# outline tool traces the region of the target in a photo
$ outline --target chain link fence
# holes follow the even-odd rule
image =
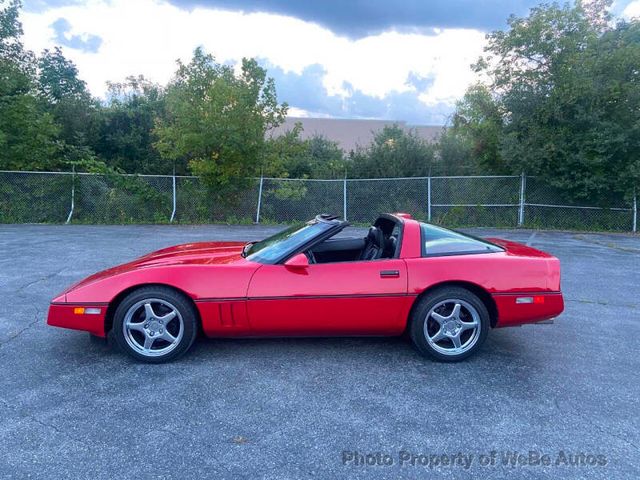
[[[520,208],[521,178],[512,176],[470,177],[457,177],[434,177],[430,179],[431,191],[431,220],[440,224],[448,224],[460,226],[481,226],[510,227],[520,224],[519,214]]]
[[[260,178],[248,180],[246,187],[231,195],[224,202],[212,201],[215,197],[198,177],[45,172],[0,172],[0,223],[85,223],[108,224],[135,223],[286,223],[307,220],[320,213],[332,213],[343,217],[354,223],[369,224],[380,212],[410,212],[415,218],[453,227],[517,227],[611,231],[637,231],[637,206],[635,197],[626,205],[602,206],[567,202],[563,193],[535,177],[519,176],[442,176],[418,178],[355,179],[333,180]]]
[[[198,177],[187,177],[175,176],[175,204],[172,210],[173,214],[167,217],[169,221],[173,221],[181,223],[214,223],[218,222],[229,223],[251,223],[256,218],[259,179],[250,179],[246,188],[231,195],[228,201],[223,203],[213,201],[211,193]]]
[[[142,176],[83,174],[72,175],[74,190],[74,203],[73,210],[70,214],[70,220],[80,223],[155,223],[166,222],[172,214],[173,180],[171,176]]]
[[[73,179],[72,175],[66,174],[7,172],[1,172],[0,177],[0,223],[61,223],[66,221],[70,211],[71,196]]]
[[[263,186],[259,193],[261,194],[260,209],[256,214],[256,221],[271,223],[285,223],[313,218],[319,213],[327,212],[343,215],[343,181],[318,180],[282,179],[266,178],[259,183]]]

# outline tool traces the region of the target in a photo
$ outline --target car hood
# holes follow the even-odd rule
[[[204,263],[209,264],[222,263],[226,263],[240,257],[243,248],[246,242],[198,242],[178,245],[152,252],[130,263],[139,265],[160,264],[191,263]]]
[[[186,265],[204,265],[227,264],[242,259],[241,255],[243,247],[247,242],[197,242],[178,245],[155,251],[129,262],[101,271],[86,278],[68,288],[64,293],[111,276],[119,275],[135,270],[159,266]]]

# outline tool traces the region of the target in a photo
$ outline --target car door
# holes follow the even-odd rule
[[[251,279],[248,291],[248,312],[251,328],[256,334],[273,335],[391,335],[401,333],[405,324],[410,302],[407,292],[407,267],[403,259],[383,259],[379,260],[313,264],[298,269],[281,264],[261,266]]]

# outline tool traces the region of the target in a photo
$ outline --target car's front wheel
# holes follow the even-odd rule
[[[136,359],[152,363],[160,363],[173,360],[185,353],[191,346],[196,338],[197,330],[197,314],[192,303],[180,293],[167,287],[144,287],[130,293],[118,306],[114,315],[113,335],[117,343],[123,350]]]
[[[462,360],[473,354],[479,349],[486,338],[489,329],[490,319],[486,306],[476,295],[466,289],[457,287],[446,287],[434,291],[421,298],[413,311],[411,320],[410,333],[412,340],[418,351],[424,355],[445,362],[453,362]]]

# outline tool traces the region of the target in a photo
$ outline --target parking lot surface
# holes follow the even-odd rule
[[[598,478],[609,479],[640,478],[640,393],[638,349],[640,345],[640,238],[636,236],[553,232],[472,230],[475,235],[512,238],[560,257],[566,309],[553,325],[535,325],[491,331],[481,353],[462,363],[448,365],[422,359],[403,338],[276,339],[200,340],[186,356],[173,364],[143,365],[108,347],[91,343],[86,333],[47,327],[45,322],[48,303],[54,295],[84,276],[156,249],[178,243],[209,240],[256,240],[274,232],[280,227],[232,226],[76,226],[4,225],[0,227],[0,478],[291,478]]]

